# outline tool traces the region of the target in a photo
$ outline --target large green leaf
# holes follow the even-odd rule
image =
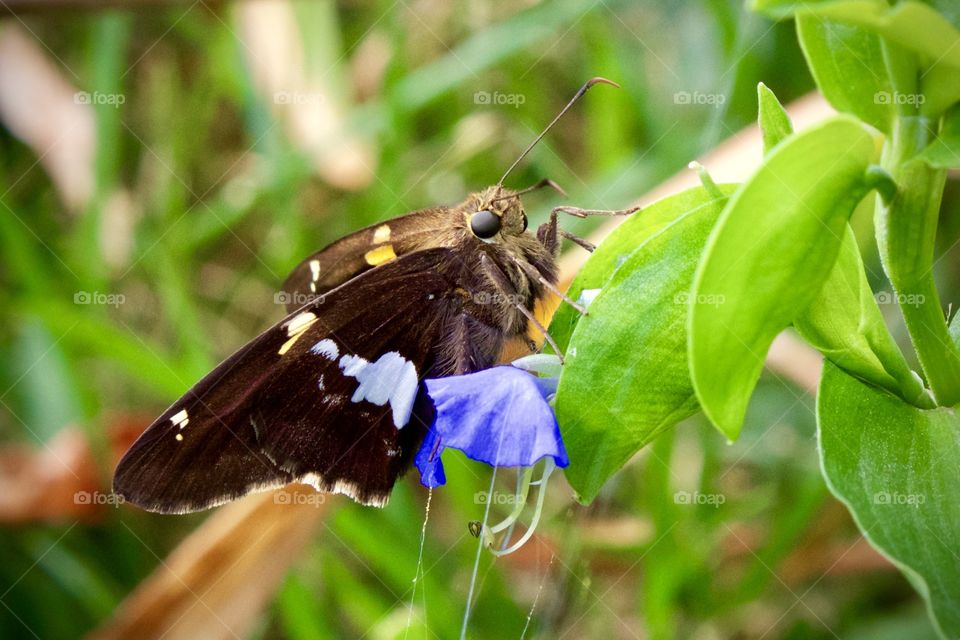
[[[711,421],[731,440],[738,437],[749,398],[762,370],[764,357],[775,336],[792,322],[796,315],[811,303],[823,285],[838,254],[849,216],[868,190],[867,169],[876,154],[873,137],[856,121],[843,115],[781,141],[750,180],[731,198],[710,238],[699,266],[692,291],[689,324],[691,374],[700,404]]]
[[[556,411],[571,462],[565,474],[581,502],[591,502],[605,481],[655,436],[697,410],[687,365],[685,323],[688,297],[694,270],[708,235],[727,199],[709,199],[701,188],[667,198],[651,208],[661,217],[674,220],[649,237],[645,228],[636,229],[641,245],[630,254],[590,305],[589,315],[582,318],[571,336],[556,399]],[[627,247],[628,236],[614,239],[618,246]]]
[[[895,111],[892,98],[894,94],[883,57],[879,36],[863,27],[831,21],[815,15],[799,15],[796,22],[799,41],[811,72],[821,92],[830,104],[838,111],[854,115],[882,131],[889,132]]]
[[[918,105],[920,114],[930,117],[938,117],[960,101],[960,75],[956,67],[945,65],[935,65],[922,72],[920,80],[920,90],[923,95],[923,103]]]
[[[939,169],[960,168],[960,108],[954,108],[944,116],[941,129],[936,139],[932,142],[917,156],[933,168]]]
[[[568,296],[574,299],[579,298],[583,292],[601,288],[610,278],[621,263],[645,241],[683,215],[714,201],[714,197],[702,187],[694,187],[656,202],[629,217],[612,231],[599,245],[579,271],[567,291]],[[561,305],[557,310],[548,330],[560,348],[565,351],[575,327],[580,318],[580,313],[568,305]],[[719,191],[728,195],[735,190],[736,185],[718,185]]]
[[[960,29],[960,3],[957,3],[956,0],[924,0],[922,1],[931,6],[935,9],[956,28]]]
[[[778,0],[755,0],[754,8],[778,17],[790,15],[815,15],[835,21],[862,26],[923,57],[930,63],[944,64],[960,68],[960,33],[950,22],[933,8],[915,0],[900,1],[891,7],[885,0],[826,0],[814,1]]]
[[[920,378],[910,368],[886,326],[868,281],[853,232],[848,226],[837,260],[825,283],[811,304],[795,318],[794,325],[803,338],[834,363],[850,373],[900,395],[915,405],[928,406],[931,401]],[[887,300],[893,296],[886,294]]]
[[[817,409],[822,467],[830,489],[850,509],[866,538],[903,571],[924,599],[943,636],[953,638],[960,636],[960,502],[955,495],[960,483],[960,420],[954,407],[923,411],[852,377],[832,365],[827,365],[821,382]]]

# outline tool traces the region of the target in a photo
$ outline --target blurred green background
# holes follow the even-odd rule
[[[774,24],[733,0],[673,1],[286,2],[208,3],[200,1],[112,10],[30,8],[0,25],[0,166],[0,463],[0,637],[72,638],[94,629],[205,516],[159,517],[128,507],[77,505],[76,490],[108,490],[119,432],[136,432],[219,361],[284,314],[273,296],[285,276],[303,257],[345,233],[417,208],[458,201],[495,180],[586,78],[602,74],[623,86],[594,88],[508,180],[517,188],[547,176],[564,186],[570,198],[544,193],[526,198],[535,225],[560,202],[593,208],[622,207],[756,119],[756,83],[763,80],[785,104],[813,88],[790,23]],[[901,576],[867,549],[845,511],[828,495],[817,468],[812,400],[789,383],[767,375],[755,396],[743,438],[730,447],[699,417],[657,440],[617,477],[591,508],[572,506],[563,481],[553,483],[538,535],[522,553],[496,560],[484,553],[470,637],[520,638],[536,598],[526,637],[687,638],[931,638],[922,605]],[[473,494],[487,487],[489,469],[448,461],[448,485],[434,494],[413,623],[407,626],[411,581],[415,575],[426,493],[410,475],[383,512],[337,501],[257,622],[254,638],[457,637],[477,545],[465,524],[484,515]],[[681,504],[677,491],[723,494],[721,506]],[[92,486],[75,473],[85,440],[96,463]],[[955,257],[940,263],[948,294],[957,288]],[[959,232],[953,217],[943,220],[944,250]],[[956,188],[949,186],[947,210],[955,210]]]

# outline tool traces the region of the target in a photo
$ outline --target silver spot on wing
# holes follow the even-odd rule
[[[350,400],[355,403],[365,401],[384,407],[389,401],[392,411],[394,424],[398,430],[409,422],[419,382],[415,365],[395,351],[382,354],[375,362],[370,362],[363,358],[355,355],[344,355],[340,360],[340,367],[345,375],[356,378],[359,385]]]

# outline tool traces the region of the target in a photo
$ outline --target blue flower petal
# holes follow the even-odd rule
[[[471,458],[495,466],[531,466],[546,456],[552,456],[559,467],[565,467],[569,464],[554,413],[545,398],[556,390],[555,381],[535,377],[514,367],[501,366],[466,375],[425,380],[426,389],[436,409],[436,418],[414,461],[421,474],[421,482],[430,488],[446,482],[440,456],[444,448],[458,449]]]
[[[431,488],[445,484],[446,480],[440,457],[442,450],[440,446],[440,438],[432,428],[428,433],[421,447],[416,454],[414,462],[421,474],[421,484]]]

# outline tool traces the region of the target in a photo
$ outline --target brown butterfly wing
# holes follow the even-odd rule
[[[469,270],[449,248],[416,252],[362,274],[271,327],[208,374],[152,424],[121,460],[113,480],[116,493],[153,512],[180,513],[206,509],[250,492],[306,480],[322,490],[343,493],[365,504],[384,505],[397,478],[407,467],[429,424],[429,404],[422,398],[420,379],[484,368],[493,363],[503,341],[497,330],[476,320],[464,307],[460,285],[471,278]],[[451,362],[468,363],[453,370]]]
[[[456,215],[454,210],[442,206],[413,212],[403,216],[367,227],[340,239],[302,261],[292,272],[283,284],[284,300],[288,311],[293,311],[362,273],[419,250],[453,245],[456,238],[451,225],[451,216]]]

